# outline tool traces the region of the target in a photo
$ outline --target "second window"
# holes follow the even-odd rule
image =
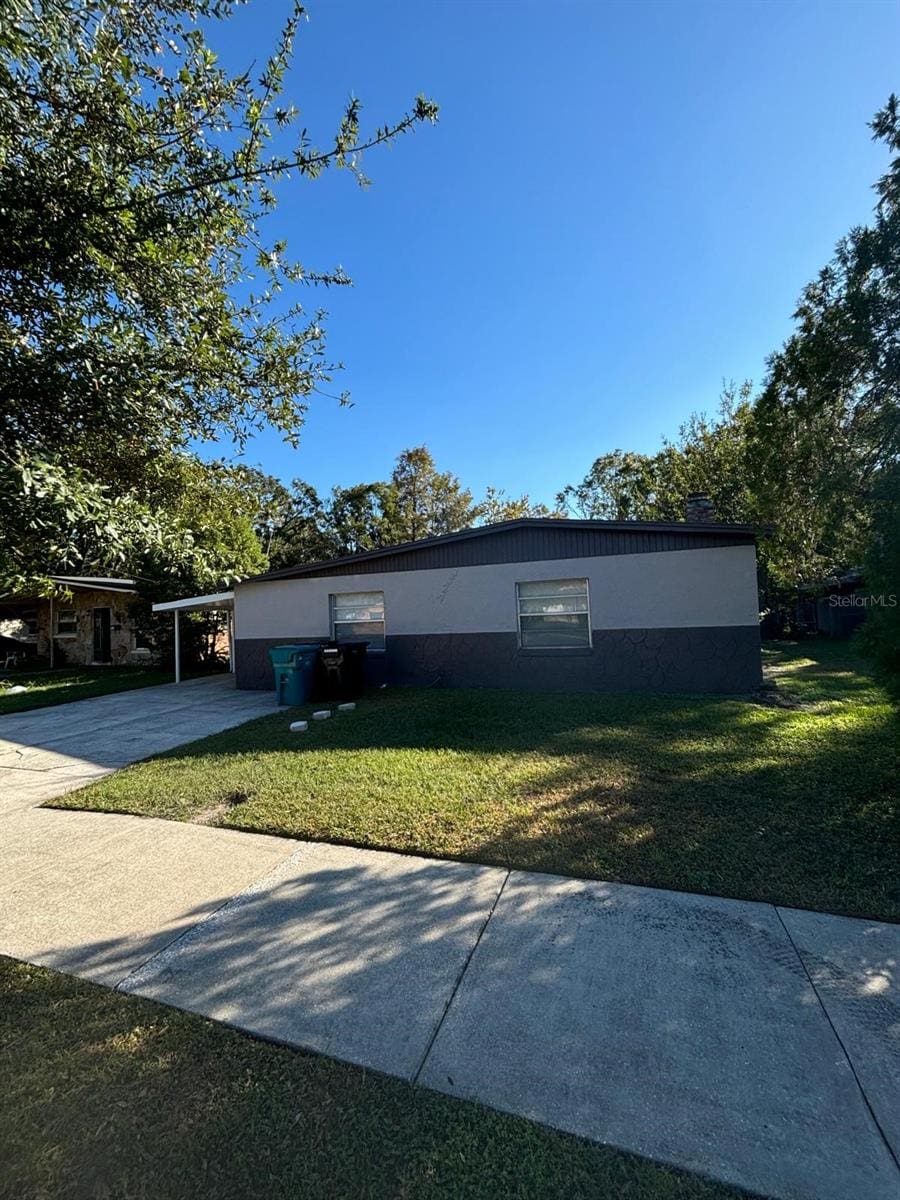
[[[587,579],[565,579],[517,583],[516,587],[520,647],[525,649],[540,648],[590,648],[591,640],[588,583]]]

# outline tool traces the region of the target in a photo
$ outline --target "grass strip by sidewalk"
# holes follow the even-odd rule
[[[136,667],[86,668],[82,667],[30,673],[24,671],[18,672],[0,673],[0,716],[145,687],[171,683],[173,679],[172,671]],[[28,688],[24,693],[9,694],[7,689],[19,685]]]
[[[104,1196],[125,1200],[328,1198],[411,1198],[587,1198],[629,1200],[725,1200],[743,1193],[510,1116],[316,1055],[261,1042],[205,1019],[0,956],[0,1143],[3,1147],[0,1195],[18,1200],[86,1200]]]
[[[308,734],[290,734],[288,724],[300,711],[287,709],[134,766],[53,803],[61,807],[123,812],[213,823],[255,831],[760,901],[878,919],[900,920],[900,718],[851,646],[817,641],[766,649],[766,671],[778,690],[766,697],[565,694],[393,688],[365,695],[354,714],[311,725]]]

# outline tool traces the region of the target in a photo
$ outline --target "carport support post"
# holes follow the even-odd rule
[[[174,622],[174,651],[175,673],[175,682],[180,684],[181,680],[180,645],[180,636],[179,613],[177,609],[173,612]]]

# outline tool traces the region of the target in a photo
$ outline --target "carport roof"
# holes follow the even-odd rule
[[[158,603],[152,605],[152,612],[158,612],[197,611],[215,609],[229,609],[233,607],[233,590]]]

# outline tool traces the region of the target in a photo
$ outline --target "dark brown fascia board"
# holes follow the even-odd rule
[[[758,531],[755,526],[712,522],[654,522],[583,520],[558,518],[522,518],[514,520],[385,547],[370,551],[276,570],[250,577],[240,582],[239,587],[251,583],[293,578],[356,562],[370,561],[382,557],[470,539],[518,528],[545,528],[557,527],[606,530],[614,532],[649,533],[672,533],[687,532],[719,535],[756,536]]]

